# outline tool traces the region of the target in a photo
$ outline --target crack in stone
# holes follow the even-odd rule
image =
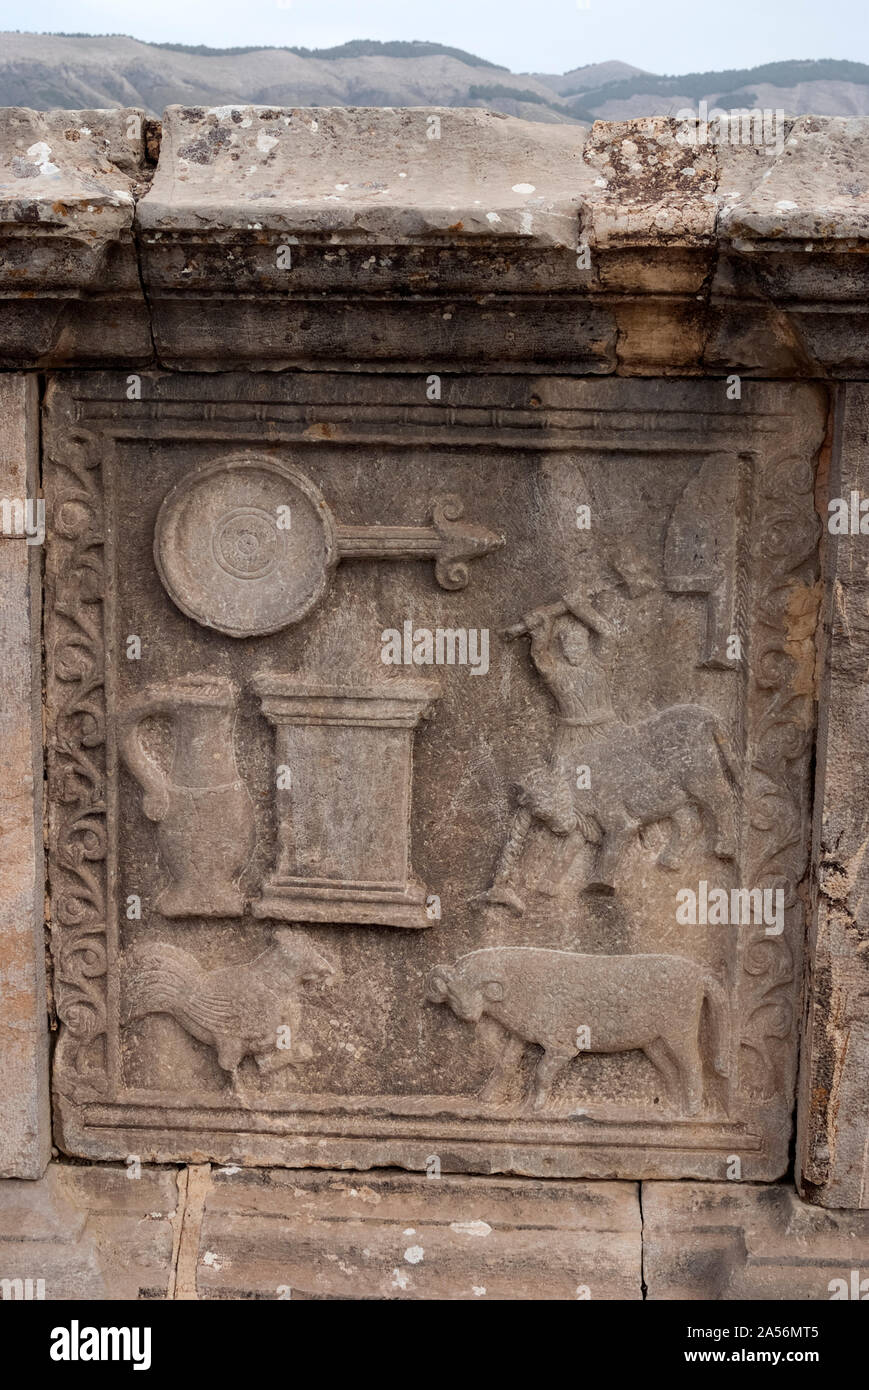
[[[198,1300],[196,1280],[199,1247],[206,1200],[211,1183],[211,1164],[189,1166],[178,1173],[179,1204],[173,1219],[173,1251],[167,1299],[182,1301]]]

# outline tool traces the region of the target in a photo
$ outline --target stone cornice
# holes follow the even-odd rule
[[[35,113],[17,107],[0,112],[0,365],[7,367],[101,363],[218,369],[257,364],[271,368],[349,364],[410,371],[431,367],[638,374],[742,373],[767,376],[861,377],[869,366],[869,120],[817,117],[729,125],[648,118],[584,128],[528,123],[481,110],[344,108],[300,109],[169,107],[155,170],[148,126],[141,111]]]

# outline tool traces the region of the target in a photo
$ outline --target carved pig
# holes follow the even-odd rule
[[[696,1114],[703,1104],[703,1068],[698,1042],[704,1000],[711,1014],[714,1070],[721,1075],[728,1074],[729,1022],[725,992],[707,969],[691,960],[673,955],[590,955],[528,947],[499,947],[476,950],[459,958],[453,966],[438,965],[428,977],[426,996],[430,1002],[447,1002],[458,1017],[477,1024],[484,1015],[498,1022],[508,1035],[503,1052],[480,1097],[490,1100],[502,1081],[518,1066],[527,1043],[544,1049],[535,1073],[531,1107],[538,1110],[547,1104],[555,1078],[580,1052],[611,1053],[642,1049],[688,1114]]]

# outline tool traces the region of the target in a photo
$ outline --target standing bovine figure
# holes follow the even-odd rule
[[[581,1052],[606,1053],[642,1050],[663,1077],[674,1099],[692,1116],[702,1108],[704,1088],[699,1036],[704,1001],[710,1011],[713,1035],[713,1068],[720,1076],[728,1075],[730,1035],[725,991],[706,967],[676,955],[591,955],[528,947],[496,947],[474,951],[459,958],[453,966],[439,965],[429,975],[426,996],[430,1002],[447,1002],[458,1018],[477,1024],[487,1015],[507,1033],[503,1053],[480,1096],[491,1100],[503,1080],[516,1071],[526,1045],[534,1043],[544,1050],[536,1068],[531,1104],[536,1111],[546,1106],[556,1076]]]
[[[592,822],[590,838],[599,846],[588,887],[612,893],[617,865],[636,832],[658,821],[669,821],[672,830],[658,861],[667,868],[680,867],[684,831],[692,822],[695,807],[705,814],[713,830],[712,847],[718,858],[731,859],[736,856],[737,832],[733,793],[727,774],[733,767],[727,742],[715,716],[702,706],[677,704],[634,724],[592,738],[584,745],[583,760],[591,770],[591,787],[587,793],[578,792],[584,816]]]

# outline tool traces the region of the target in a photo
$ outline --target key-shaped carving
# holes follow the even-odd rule
[[[169,595],[180,610],[204,626],[238,638],[272,633],[300,620],[323,599],[333,567],[343,558],[406,560],[433,557],[437,582],[445,589],[461,589],[469,582],[468,562],[504,545],[504,536],[463,520],[463,503],[452,494],[435,501],[429,526],[342,525],[334,517],[318,489],[302,471],[277,459],[242,453],[211,463],[185,476],[164,498],[155,527],[154,552],[157,569]]]
[[[467,562],[504,545],[504,537],[478,525],[461,521],[464,509],[461,500],[452,494],[436,500],[433,506],[432,523],[428,526],[336,526],[338,558],[377,558],[406,560],[432,557],[435,561],[435,575],[439,586],[450,591],[465,588],[469,578]]]

